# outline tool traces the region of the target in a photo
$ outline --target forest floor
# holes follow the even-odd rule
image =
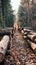
[[[24,40],[22,34],[18,31],[17,30],[14,34],[13,38],[11,39],[10,50],[10,54],[5,56],[4,65],[36,65],[36,53],[34,53],[30,47],[25,39]]]

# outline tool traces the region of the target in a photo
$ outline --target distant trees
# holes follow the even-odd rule
[[[10,2],[10,0],[1,0],[2,8],[2,27],[9,27],[13,26],[14,18],[14,16],[12,8]]]
[[[34,26],[36,25],[34,24],[33,23],[33,21],[32,23],[33,19],[36,19],[36,3],[35,5],[34,0],[22,0],[24,1],[21,0],[21,2],[18,13],[19,21],[21,24],[21,26],[25,26],[28,27],[26,26],[32,27],[34,25]],[[34,20],[35,23],[36,23],[35,21]]]
[[[27,26],[25,27],[29,26],[30,26],[31,21],[30,23],[31,19],[31,13],[29,8],[30,8],[29,4],[29,0],[22,0],[24,1],[20,0],[22,1],[20,7],[19,6],[19,11],[18,15],[19,13],[18,17],[19,15],[19,20],[21,24],[21,26]]]
[[[0,1],[0,27],[2,26],[1,23],[2,25],[1,19],[2,15],[2,11],[1,0]]]
[[[27,23],[26,19],[27,21],[27,12],[25,8],[21,5],[20,4],[18,15],[20,24],[22,25],[20,26],[25,26]]]
[[[35,3],[33,2],[32,14],[32,27],[35,31],[36,29],[36,3],[35,5],[36,2]],[[34,0],[35,2],[36,0]]]

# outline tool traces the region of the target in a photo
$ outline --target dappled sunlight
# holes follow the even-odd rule
[[[12,9],[14,10],[15,18],[14,25],[13,26],[15,30],[18,30],[19,26],[18,21],[18,15],[17,15],[20,3],[21,0],[11,0]]]
[[[18,25],[16,21],[14,24],[14,28],[17,30],[18,29]]]
[[[11,4],[14,11],[15,10],[14,14],[17,14],[20,3],[20,0],[11,0]]]
[[[16,15],[15,18],[14,25],[14,29],[18,30],[20,27],[20,23],[18,21],[18,15]]]

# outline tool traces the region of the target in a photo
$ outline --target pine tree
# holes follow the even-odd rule
[[[14,21],[14,17],[12,8],[10,2],[10,0],[1,0],[2,4],[2,20],[3,18],[2,22],[2,26],[5,27],[6,26],[7,27],[11,27]]]

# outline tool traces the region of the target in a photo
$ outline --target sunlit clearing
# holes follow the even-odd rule
[[[15,10],[14,14],[17,14],[20,3],[20,0],[11,0],[11,4],[14,11]]]
[[[20,28],[20,23],[18,23],[18,16],[16,14],[16,18],[14,24],[14,29],[17,30]]]
[[[19,27],[16,21],[14,24],[14,29],[18,30]]]

